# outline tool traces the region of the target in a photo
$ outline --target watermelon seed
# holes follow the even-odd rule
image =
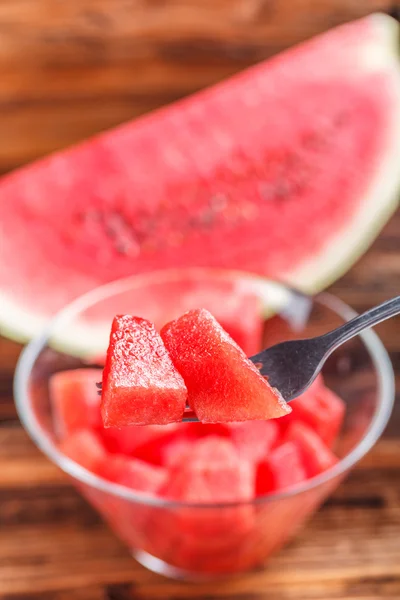
[[[264,365],[260,362],[256,362],[258,363],[254,363],[254,366],[258,369],[260,370],[263,366]]]
[[[97,389],[102,389],[102,382],[97,382],[96,385]]]
[[[206,227],[213,224],[214,219],[214,215],[212,211],[213,210],[205,210],[200,217],[200,222],[202,225]]]
[[[115,249],[117,253],[123,255],[127,255],[129,250],[129,244],[127,241],[123,240],[119,241],[118,240],[115,244]]]
[[[228,203],[227,197],[225,195],[221,194],[215,194],[217,195],[213,195],[210,199],[210,206],[212,210],[216,212],[220,212],[224,210],[226,207]]]

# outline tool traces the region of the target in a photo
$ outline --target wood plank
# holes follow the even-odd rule
[[[135,563],[104,525],[94,520],[89,527],[86,521],[79,522],[60,517],[59,521],[43,522],[43,511],[38,511],[36,525],[33,516],[30,523],[2,525],[0,536],[0,575],[1,589],[8,594],[20,594],[102,584],[128,583],[135,578],[135,592],[139,598],[185,598],[190,588],[190,597],[203,598],[214,592],[216,598],[241,598],[243,594],[251,594],[254,589],[285,594],[289,597],[304,597],[307,591],[313,599],[325,589],[324,597],[337,597],[347,588],[356,587],[365,576],[376,586],[391,584],[388,589],[400,589],[400,566],[398,560],[398,539],[400,532],[400,478],[370,469],[356,471],[331,500],[313,519],[300,537],[283,552],[272,559],[267,570],[237,580],[219,584],[199,584],[194,588],[154,577]],[[49,494],[47,499],[51,505],[58,501]],[[25,501],[29,505],[28,496]]]
[[[2,83],[0,91],[0,136],[8,142],[0,147],[0,174],[56,149],[68,146],[84,138],[216,82],[287,47],[340,23],[377,11],[393,11],[393,2],[389,0],[365,0],[358,2],[343,0],[298,0],[294,2],[270,0],[192,0],[184,5],[180,0],[131,2],[126,0],[72,0],[62,3],[51,0],[4,0],[0,5],[0,75]]]
[[[79,587],[130,583],[134,576],[136,594],[138,586],[143,598],[184,597],[183,588],[175,589],[176,584],[156,580],[132,561],[127,552],[86,503],[69,485],[65,477],[54,468],[47,470],[47,477],[43,477],[43,466],[50,463],[33,448],[24,431],[13,428],[2,428],[0,432],[0,470],[2,474],[0,490],[0,589],[8,594],[28,594]],[[388,578],[396,585],[400,585],[398,558],[398,537],[400,533],[400,465],[399,440],[387,440],[379,443],[371,453],[314,518],[299,539],[286,550],[272,560],[270,568],[264,573],[249,577],[249,581],[259,580],[260,589],[276,590],[276,597],[297,597],[302,598],[309,586],[315,589],[309,599],[316,598],[321,589],[329,590],[334,599],[346,587],[357,586],[358,578],[367,571],[371,580],[380,581],[387,587]],[[242,582],[238,589],[232,588],[232,598],[251,592]],[[200,586],[194,598],[210,592],[214,587]],[[341,583],[331,590],[332,584],[338,577]],[[227,593],[218,589],[217,599]],[[28,486],[24,477],[32,472]]]

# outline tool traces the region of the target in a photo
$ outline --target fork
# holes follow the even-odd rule
[[[273,346],[249,358],[259,369],[261,374],[267,378],[270,385],[278,390],[286,401],[289,402],[306,391],[318,375],[327,359],[338,347],[366,329],[400,313],[400,296],[397,296],[359,315],[337,328],[317,337],[283,342]],[[183,422],[194,422],[199,421],[193,411],[187,406],[184,415]]]

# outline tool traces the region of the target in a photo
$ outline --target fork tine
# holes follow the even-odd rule
[[[186,405],[183,418],[182,421],[185,422],[199,422],[197,417],[194,412],[189,405]]]

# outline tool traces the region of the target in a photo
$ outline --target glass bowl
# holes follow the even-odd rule
[[[354,316],[354,312],[337,298],[325,293],[312,299],[279,283],[246,273],[204,269],[179,269],[136,276],[108,284],[85,295],[68,306],[55,318],[46,331],[27,346],[18,362],[15,378],[15,398],[20,419],[37,446],[68,475],[86,498],[101,514],[139,562],[154,571],[168,576],[189,579],[209,579],[249,570],[259,566],[289,540],[353,467],[376,442],[389,419],[394,399],[394,379],[389,357],[374,331],[368,331],[339,348],[326,363],[323,371],[326,383],[345,401],[347,407],[344,425],[335,451],[341,460],[334,467],[315,477],[279,493],[270,493],[251,502],[209,505],[174,502],[144,494],[100,478],[59,452],[52,419],[48,380],[54,372],[85,366],[101,365],[107,345],[111,320],[116,313],[138,314],[161,324],[190,308],[202,306],[216,312],[234,310],[235,290],[248,290],[259,295],[265,319],[265,347],[284,339],[313,336],[326,332]]]

